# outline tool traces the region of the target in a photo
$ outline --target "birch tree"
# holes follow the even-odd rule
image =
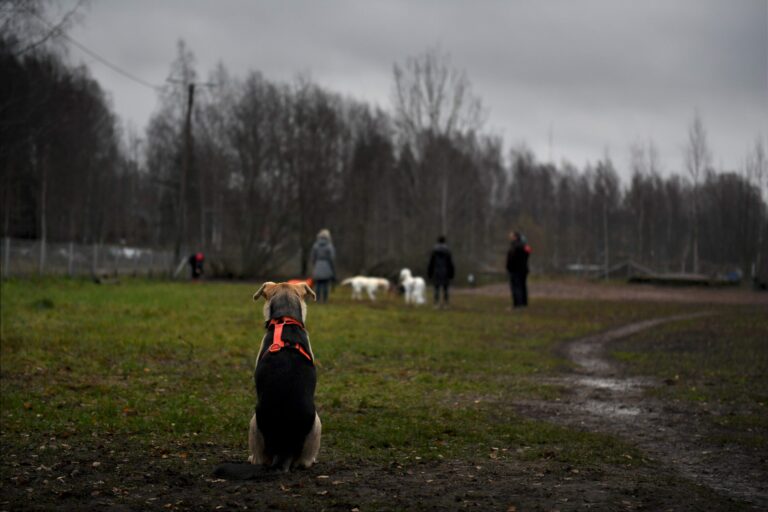
[[[706,132],[700,116],[697,111],[688,130],[688,143],[685,153],[685,161],[686,169],[692,181],[692,225],[691,244],[693,263],[693,273],[699,273],[700,269],[699,252],[699,243],[700,221],[699,217],[700,203],[700,186],[705,173],[711,167],[711,153],[708,145]]]

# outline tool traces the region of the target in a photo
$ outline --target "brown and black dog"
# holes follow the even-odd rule
[[[265,467],[285,471],[297,467],[308,468],[315,462],[320,447],[321,423],[315,408],[314,397],[317,378],[313,355],[308,335],[304,327],[307,295],[315,298],[315,292],[305,283],[297,284],[265,282],[254,295],[253,300],[265,297],[264,314],[267,329],[260,346],[254,375],[257,398],[257,404],[249,428],[249,464],[239,463],[228,463],[218,466],[214,472],[216,476],[239,479],[255,478]]]

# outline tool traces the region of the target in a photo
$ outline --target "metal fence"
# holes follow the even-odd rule
[[[119,245],[93,244],[86,245],[73,243],[44,243],[39,240],[30,240],[3,238],[0,247],[0,262],[2,277],[41,275],[67,275],[71,276],[94,275],[102,276],[109,275],[133,275],[140,276],[169,275],[174,267],[173,252],[169,250],[146,248],[130,247]]]

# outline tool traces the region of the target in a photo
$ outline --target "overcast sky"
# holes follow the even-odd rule
[[[465,70],[488,111],[487,130],[502,135],[508,148],[524,143],[535,152],[539,160],[569,161],[580,167],[609,153],[621,173],[626,177],[631,143],[652,139],[658,147],[665,172],[682,170],[687,128],[697,108],[704,122],[716,166],[738,169],[757,136],[768,137],[768,0],[677,1],[591,0],[529,1],[283,0],[93,0],[83,9],[84,17],[69,35],[111,62],[148,82],[162,84],[168,75],[178,39],[183,38],[197,57],[198,73],[204,78],[220,60],[237,77],[256,69],[272,80],[288,81],[303,73],[329,89],[390,109],[393,64],[438,45],[451,56],[454,66]],[[156,93],[112,71],[76,48],[70,49],[72,61],[86,63],[112,99],[117,114],[142,132],[156,106]]]

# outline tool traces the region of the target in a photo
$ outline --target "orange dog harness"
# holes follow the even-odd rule
[[[292,346],[311,362],[313,363],[312,357],[304,349],[299,343],[295,343],[285,342],[282,338],[282,333],[284,325],[297,325],[303,330],[305,330],[304,326],[301,322],[290,317],[283,317],[270,320],[268,326],[274,326],[273,342],[264,353],[265,356],[267,352],[274,353],[279,351],[286,346]]]

